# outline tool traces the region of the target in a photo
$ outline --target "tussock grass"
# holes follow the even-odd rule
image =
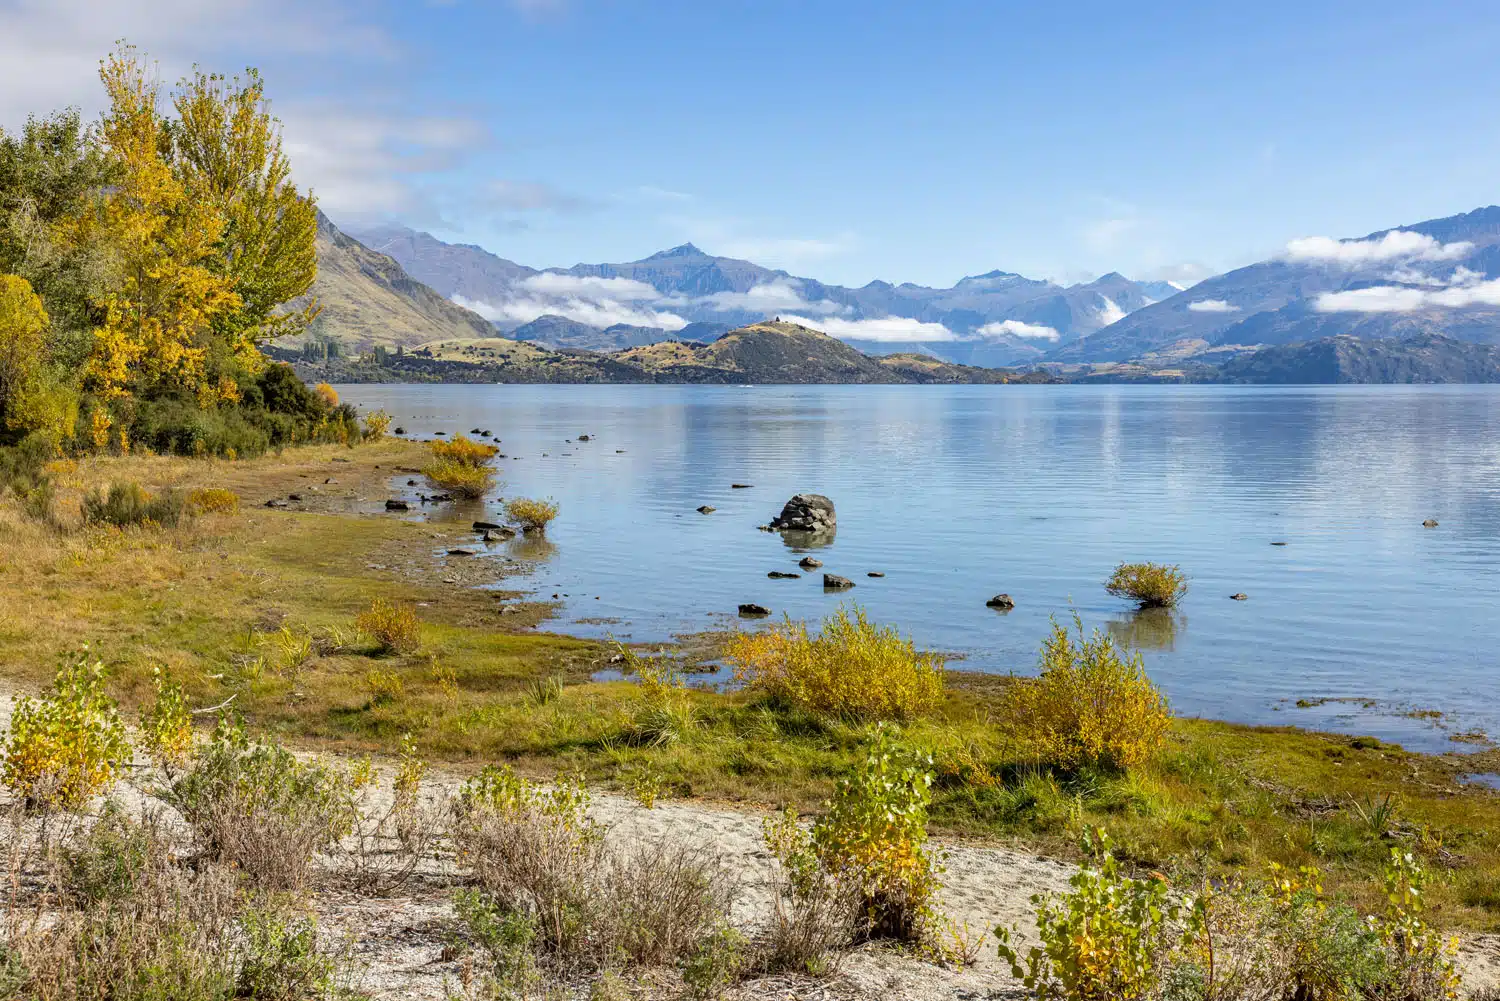
[[[1118,597],[1125,597],[1135,601],[1143,608],[1173,608],[1189,590],[1186,576],[1178,566],[1150,563],[1122,563],[1116,569],[1105,585],[1107,592]]]
[[[463,435],[456,435],[450,440],[429,442],[429,449],[433,458],[437,461],[472,467],[484,466],[498,454],[498,447],[484,443],[476,442]]]
[[[559,514],[560,506],[551,499],[543,500],[523,498],[515,498],[506,502],[505,509],[508,518],[522,527],[525,532],[544,532],[548,526]]]
[[[462,499],[471,500],[482,498],[493,486],[494,478],[493,470],[486,466],[475,466],[449,460],[436,460],[423,467],[422,474],[434,486]]]

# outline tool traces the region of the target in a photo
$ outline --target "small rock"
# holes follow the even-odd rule
[[[460,547],[447,550],[447,556],[475,556],[480,555],[479,551],[468,548]]]
[[[749,484],[735,483],[731,483],[731,489],[750,489],[753,485]]]
[[[476,427],[472,429],[470,433],[476,435],[480,434],[480,429]]]
[[[1002,593],[994,596],[985,603],[987,607],[1003,610],[1012,610],[1015,606],[1015,602],[1007,593]]]
[[[1235,593],[1230,596],[1231,600],[1242,601],[1248,600],[1248,595],[1244,593]]]
[[[302,494],[292,493],[294,494],[289,494],[287,499],[290,501],[299,502],[303,500]]]
[[[499,524],[486,521],[474,521],[472,524],[472,529],[477,532],[491,531],[501,529],[505,527]]]
[[[339,481],[331,477],[325,479],[325,485],[330,484],[335,484]]]
[[[624,454],[626,450],[622,449],[616,449],[614,454]]]
[[[842,590],[853,588],[856,584],[850,579],[837,575],[825,573],[823,577],[823,585],[824,589]]]
[[[1289,544],[1285,541],[1274,541],[1269,544],[1273,546],[1283,547]]]
[[[811,556],[806,556],[800,560],[798,565],[804,569],[815,569],[824,566],[823,562]]]
[[[437,436],[445,436],[446,433],[442,431],[438,431],[434,433]]]
[[[269,500],[265,503],[265,507],[270,508],[284,508],[288,507],[287,501],[277,498],[275,499]]]
[[[701,505],[696,510],[702,514],[709,514],[714,512],[717,510],[713,506],[707,505]]]
[[[418,482],[414,479],[410,479],[406,482],[408,486],[416,486]]]
[[[776,530],[769,524],[757,526],[757,530],[764,532],[772,532]]]
[[[741,616],[750,617],[763,617],[771,614],[770,610],[764,606],[754,603],[743,603],[738,606],[738,612]]]
[[[406,430],[403,426],[399,426],[394,429],[393,433],[397,435],[402,435],[406,434]]]
[[[345,457],[333,457],[330,461],[334,462],[343,463],[347,463],[351,461],[351,460]]]
[[[591,436],[587,434],[578,435],[576,440],[580,442],[586,442],[591,440]]]
[[[486,530],[483,534],[482,538],[484,542],[489,543],[507,541],[515,537],[516,533],[514,529],[507,527],[503,527],[493,530]]]
[[[771,579],[799,579],[801,575],[796,573],[777,571],[770,571],[767,576]]]
[[[407,502],[403,500],[387,500],[385,503],[385,509],[389,511],[405,511],[409,510],[409,506]]]
[[[492,437],[492,432],[488,430],[480,431],[480,436],[487,438]]]
[[[1439,526],[1439,522],[1435,519],[1427,519],[1422,523],[1425,528],[1435,528]]]

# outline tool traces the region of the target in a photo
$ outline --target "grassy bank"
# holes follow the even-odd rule
[[[111,665],[115,692],[128,707],[148,697],[153,667],[164,664],[201,706],[233,699],[254,726],[291,738],[349,750],[394,751],[405,732],[433,759],[475,764],[503,759],[534,775],[579,770],[601,785],[723,800],[815,808],[862,753],[867,727],[807,712],[759,694],[688,692],[664,707],[635,683],[589,680],[614,654],[604,645],[536,632],[546,608],[470,586],[496,571],[494,561],[437,560],[462,533],[377,512],[391,476],[416,475],[426,451],[395,440],[353,449],[317,446],[235,463],[157,458],[92,459],[58,468],[60,520],[70,525],[86,490],[130,479],[151,489],[221,487],[241,495],[240,511],[201,515],[172,529],[49,528],[26,518],[11,499],[0,500],[0,673],[23,689],[50,680],[58,654],[86,642]],[[1323,867],[1330,888],[1368,907],[1381,893],[1376,875],[1392,844],[1410,847],[1437,873],[1431,914],[1441,925],[1500,930],[1500,796],[1458,782],[1464,772],[1497,767],[1494,751],[1475,759],[1414,754],[1368,739],[1179,719],[1172,722],[1165,750],[1126,774],[1050,772],[997,720],[1005,679],[951,672],[935,711],[903,727],[902,740],[932,753],[936,775],[933,823],[951,834],[1015,841],[1036,850],[1070,857],[1085,826],[1107,826],[1123,859],[1144,868],[1191,876],[1237,870],[1261,875],[1269,862]],[[378,598],[412,605],[421,623],[415,652],[381,655],[353,623]],[[296,493],[291,509],[267,509],[263,502]]]

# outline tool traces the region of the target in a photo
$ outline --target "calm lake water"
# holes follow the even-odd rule
[[[414,435],[492,428],[508,458],[499,463],[505,494],[554,496],[563,507],[532,580],[539,596],[564,595],[557,629],[650,642],[734,622],[737,604],[752,601],[797,618],[818,619],[850,600],[978,672],[1031,672],[1050,617],[1078,615],[1137,647],[1178,712],[1255,723],[1288,723],[1379,735],[1425,749],[1463,750],[1451,737],[1475,727],[1500,736],[1500,387],[916,387],[348,386],[340,394],[367,408],[383,407]],[[768,580],[768,570],[794,571],[804,551],[757,529],[795,492],[825,493],[837,504],[838,534],[814,555],[858,585],[851,593],[823,593],[820,570],[796,580]],[[1176,614],[1138,614],[1101,585],[1122,559],[1179,563],[1191,577],[1191,591]],[[1005,614],[984,607],[998,591],[1012,594],[1018,607]],[[495,504],[455,514],[470,521]]]

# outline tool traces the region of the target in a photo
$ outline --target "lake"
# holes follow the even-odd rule
[[[1500,648],[1500,387],[880,386],[360,386],[338,387],[344,400],[387,411],[414,436],[492,429],[508,458],[498,462],[504,494],[555,497],[563,511],[551,529],[531,578],[539,598],[560,595],[560,631],[646,642],[734,623],[742,601],[813,621],[851,600],[910,634],[919,645],[952,653],[955,667],[988,672],[1031,672],[1051,616],[1109,630],[1138,650],[1177,712],[1251,723],[1290,724],[1372,734],[1428,750],[1464,750],[1453,738],[1477,729],[1500,736]],[[837,534],[814,553],[826,566],[795,580],[769,580],[768,571],[793,571],[805,551],[758,529],[798,492],[826,493],[837,505]],[[1175,613],[1140,613],[1104,592],[1103,580],[1121,560],[1180,563],[1192,589]],[[824,593],[823,569],[857,581],[853,592]],[[984,606],[999,591],[1016,599],[1008,614]],[[453,512],[466,522],[497,506]]]

